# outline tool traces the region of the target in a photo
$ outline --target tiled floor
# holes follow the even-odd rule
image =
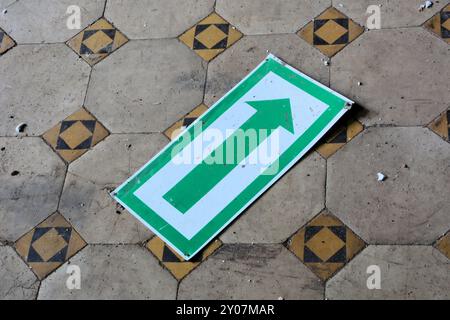
[[[147,0],[51,0],[16,1],[0,0],[0,182],[0,299],[108,298],[167,299],[217,298],[282,299],[450,299],[450,89],[450,3],[437,0],[431,8],[418,10],[421,0],[377,1],[381,14],[381,30],[366,29],[367,9],[372,0],[271,1],[267,0],[170,0],[158,2]],[[312,151],[190,262],[184,261],[111,198],[108,194],[206,111],[270,52],[312,77],[356,101],[358,106],[323,138]],[[80,30],[66,28],[68,5],[79,5],[83,17]],[[80,266],[82,281],[80,290],[66,288],[68,266]],[[368,266],[380,267],[381,290],[367,288]],[[17,135],[15,128],[25,122],[25,131]],[[383,182],[376,181],[379,171],[387,177]]]

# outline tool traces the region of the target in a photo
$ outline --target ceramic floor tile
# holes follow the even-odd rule
[[[450,142],[450,109],[443,113],[428,126],[431,130],[440,136],[445,140]]]
[[[450,259],[450,230],[447,234],[438,240],[435,246],[439,250],[446,256]]]
[[[180,280],[199,265],[207,258],[219,248],[222,244],[220,240],[216,240],[212,242],[203,249],[194,257],[190,260],[186,261],[161,240],[159,237],[156,236],[147,243],[147,247],[170,272],[174,275],[177,280]]]
[[[58,213],[55,213],[30,231],[17,241],[15,245],[17,251],[22,257],[38,277],[42,279],[65,262],[80,250],[86,246],[86,243],[65,218]]]
[[[175,139],[177,136],[191,124],[207,110],[207,106],[203,104],[201,104],[195,108],[189,113],[166,130],[164,131],[164,135],[168,137],[171,140]]]
[[[99,142],[106,138],[109,134],[102,124],[95,119],[86,109],[82,108],[59,123],[44,134],[43,137],[50,145],[63,159],[69,163],[73,161],[88,151]]]
[[[449,44],[450,44],[450,4],[449,4],[439,12],[436,14],[423,25],[432,32]]]
[[[70,40],[67,43],[73,50],[92,66],[109,56],[113,52],[129,41],[126,36],[118,30],[110,23],[106,19],[102,18],[93,24],[85,29]]]
[[[14,41],[4,30],[0,28],[0,55],[4,54],[4,53],[16,45]]]
[[[180,40],[200,56],[206,61],[210,61],[219,54],[231,46],[242,37],[242,33],[233,26],[231,25],[221,17],[215,13],[213,13],[199,22],[179,37]]]
[[[364,242],[339,220],[326,211],[319,215],[299,230],[288,242],[288,248],[322,280],[326,280],[343,267],[365,246]]]
[[[298,32],[298,35],[303,39],[329,57],[333,56],[342,49],[363,33],[364,29],[349,18],[336,9],[331,7],[317,17]]]
[[[364,128],[362,124],[358,121],[352,119],[348,119],[341,124],[337,124],[332,130],[330,130],[322,140],[322,143],[315,149],[326,159],[331,156],[347,143],[350,141],[361,132],[362,132]]]

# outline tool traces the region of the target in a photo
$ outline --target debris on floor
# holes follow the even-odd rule
[[[24,133],[25,129],[26,129],[27,125],[26,123],[20,123],[17,127],[16,125],[15,131],[17,135],[22,134],[20,133]]]
[[[419,10],[419,11],[423,11],[424,9],[431,8],[433,6],[433,2],[428,0],[426,1],[422,4],[420,5]]]
[[[382,182],[386,179],[386,175],[384,173],[380,172],[379,173],[378,171],[377,176],[378,181]]]

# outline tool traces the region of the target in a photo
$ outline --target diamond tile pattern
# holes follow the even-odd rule
[[[324,210],[320,215],[315,218],[297,232],[289,241],[288,248],[306,265],[320,278],[325,281],[354,257],[366,244],[338,219]]]
[[[81,109],[59,123],[44,134],[43,137],[62,158],[68,163],[72,162],[109,135],[108,131],[104,127],[101,123],[96,120],[86,109],[82,108]]]
[[[165,135],[171,140],[175,139],[178,135],[197,119],[199,117],[208,109],[206,105],[202,104],[201,104],[195,108],[181,119],[172,125],[171,127],[164,131],[164,135]]]
[[[184,277],[201,263],[209,256],[217,250],[222,244],[221,240],[216,240],[212,242],[208,245],[200,252],[194,257],[190,260],[186,261],[168,246],[158,237],[155,236],[147,243],[147,247],[159,260],[175,277],[177,280],[181,280]]]
[[[321,145],[316,149],[319,153],[321,155],[326,159],[333,155],[337,151],[361,132],[362,132],[364,128],[362,124],[358,121],[352,119],[348,119],[343,123],[334,127],[331,131],[326,134]]]
[[[38,277],[40,279],[42,279],[65,262],[82,248],[86,246],[86,242],[81,237],[64,217],[58,213],[55,213],[26,234],[16,242],[15,246],[17,251]]]
[[[450,230],[447,234],[437,241],[436,246],[436,248],[442,252],[445,256],[450,259]]]
[[[4,54],[4,53],[16,45],[14,41],[4,30],[0,28],[0,55]]]
[[[364,28],[360,26],[333,7],[331,7],[317,17],[298,32],[298,35],[303,39],[318,49],[324,54],[331,57],[341,50],[360,35],[364,32]]]
[[[450,142],[450,109],[443,113],[429,125],[429,128],[444,139]]]
[[[92,66],[104,59],[116,50],[129,41],[126,36],[118,30],[110,23],[106,19],[102,18],[93,24],[85,29],[67,42],[67,45],[73,49],[78,54],[87,62]]]
[[[215,13],[213,13],[198,23],[179,37],[180,40],[206,61],[210,61],[219,54],[231,46],[243,36],[241,32],[240,32],[221,17]]]
[[[425,27],[441,38],[449,44],[450,44],[450,4],[449,4],[430,19],[424,24]]]

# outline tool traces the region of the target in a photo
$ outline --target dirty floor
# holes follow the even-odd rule
[[[423,1],[409,0],[315,0],[183,0],[0,0],[0,299],[396,299],[450,299],[450,2],[435,0],[432,7],[418,10]],[[108,193],[125,180],[211,106],[270,53],[353,100],[359,104],[315,148],[195,258],[187,263],[113,200]],[[375,3],[380,11],[381,28],[369,30],[367,8]],[[80,7],[81,29],[69,29],[67,8],[74,5]],[[80,271],[81,288],[68,288],[67,279]],[[385,175],[379,182],[377,174]]]

